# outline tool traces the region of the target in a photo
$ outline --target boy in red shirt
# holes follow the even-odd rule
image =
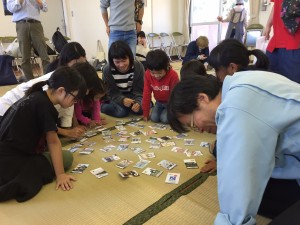
[[[144,78],[144,85],[142,105],[143,113],[143,117],[144,121],[152,120],[150,121],[157,122],[168,123],[167,116],[167,109],[166,109],[170,94],[173,88],[179,81],[178,75],[175,70],[171,68],[168,56],[164,51],[159,49],[148,52],[146,59],[146,64],[148,69],[146,70]],[[150,114],[150,107],[151,97],[152,91],[156,102]]]

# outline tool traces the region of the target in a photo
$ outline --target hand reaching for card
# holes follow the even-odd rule
[[[212,173],[216,171],[217,169],[216,160],[214,159],[210,160],[208,160],[205,162],[205,166],[203,166],[200,170],[200,172],[207,173]]]
[[[59,175],[58,175],[56,179],[56,190],[58,190],[60,188],[65,191],[68,190],[72,189],[73,187],[72,181],[76,181],[75,177],[71,175],[68,175],[64,173]]]

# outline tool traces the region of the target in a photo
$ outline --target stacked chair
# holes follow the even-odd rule
[[[183,34],[179,32],[174,32],[171,34],[169,34],[165,32],[161,32],[160,34],[154,33],[149,33],[146,35],[147,39],[147,42],[150,50],[159,49],[161,49],[166,52],[171,61],[175,61],[174,60],[171,56],[174,54],[171,54],[175,52],[177,60],[182,60],[182,56],[184,53],[188,45],[188,43],[186,42]]]

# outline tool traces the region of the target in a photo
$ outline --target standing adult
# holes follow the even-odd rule
[[[274,72],[279,73],[296,82],[300,83],[300,72],[299,68],[300,60],[300,29],[294,27],[294,29],[289,28],[289,24],[293,25],[293,19],[296,24],[296,19],[299,19],[300,15],[294,14],[292,12],[293,10],[285,6],[287,2],[293,2],[295,1],[276,0],[272,0],[274,3],[274,5],[267,23],[265,33],[266,39],[270,39],[270,32],[273,25],[273,35],[268,45],[266,53],[269,58],[270,62],[270,70]],[[286,18],[292,22],[288,23],[285,25],[283,21]],[[291,3],[289,5],[297,5]],[[282,11],[286,11],[283,15]],[[298,11],[294,9],[296,12]]]
[[[44,74],[50,62],[47,52],[47,46],[45,41],[43,28],[40,19],[40,10],[47,12],[48,8],[46,0],[7,0],[7,7],[9,11],[13,13],[12,21],[16,23],[16,27],[17,37],[19,44],[20,49],[22,56],[22,69],[25,75],[27,80],[33,79],[34,78],[30,61],[31,53],[31,47],[33,46],[37,51],[42,61],[43,68]]]
[[[233,38],[239,40],[242,44],[243,42],[243,38],[247,24],[247,12],[245,8],[244,7],[244,0],[237,0],[235,5],[230,11],[227,17],[224,19],[220,16],[217,17],[218,21],[223,22],[229,22],[228,28],[226,34],[225,39]]]
[[[137,32],[140,32],[142,27],[143,22],[142,20],[144,12],[144,0],[100,0],[100,6],[103,20],[106,26],[106,31],[109,37],[109,44],[108,48],[110,48],[111,44],[116,41],[121,40],[125,41],[130,47],[134,56],[135,56],[136,50],[137,36]],[[108,8],[110,8],[110,17],[108,17]]]

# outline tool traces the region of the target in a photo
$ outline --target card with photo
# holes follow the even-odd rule
[[[180,177],[180,173],[168,173],[166,177],[166,178],[165,182],[171,184],[178,184],[179,182]]]
[[[145,169],[142,173],[150,176],[159,177],[163,172],[163,171],[148,167],[148,168]]]
[[[161,161],[156,165],[158,165],[166,169],[170,170],[177,166],[177,164],[173,162],[167,160],[163,160]]]
[[[71,173],[76,173],[80,174],[84,172],[85,169],[89,167],[89,164],[79,164],[73,169],[72,169]]]
[[[100,168],[97,168],[93,170],[89,171],[98,178],[101,178],[107,176],[108,174],[103,168],[99,167]]]
[[[139,176],[138,172],[134,170],[130,170],[130,171],[119,172],[119,175],[123,178],[135,177]]]
[[[184,159],[184,163],[187,169],[198,169],[199,167],[195,159]]]

